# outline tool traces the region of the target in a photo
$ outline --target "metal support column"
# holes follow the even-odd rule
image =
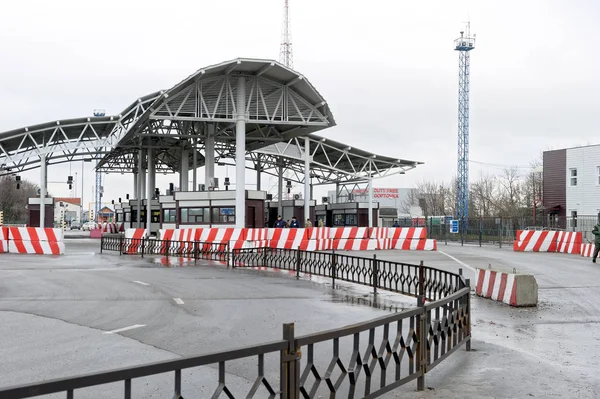
[[[238,80],[236,109],[237,113],[236,122],[236,208],[235,210],[236,228],[245,228],[245,140],[246,100],[245,77],[239,77]]]
[[[340,188],[340,184],[339,183],[335,183],[335,190],[334,194],[333,203],[338,203],[339,193]]]
[[[369,169],[369,178],[368,182],[369,186],[368,201],[368,227],[373,227],[373,195],[374,197],[373,181],[371,173],[371,166]]]
[[[189,191],[189,151],[187,148],[187,143],[182,144],[181,156],[180,175],[180,191],[185,192]]]
[[[256,179],[257,181],[256,186],[256,190],[259,191],[261,190],[261,173],[262,167],[261,163],[257,163],[256,170],[257,174]]]
[[[280,165],[278,168],[278,215],[282,216],[283,210],[282,202],[283,200],[283,166]]]
[[[142,188],[142,183],[144,176],[142,172],[143,160],[143,151],[141,148],[138,152],[137,161],[137,169],[138,171],[137,184],[135,196],[137,203],[136,208],[137,206],[137,210],[136,227],[141,229],[141,215],[142,197],[143,193]]]
[[[304,223],[310,219],[310,183],[310,162],[311,158],[310,153],[310,141],[309,136],[305,137],[304,150]]]
[[[41,169],[40,178],[40,220],[39,227],[44,229],[45,225],[45,202],[47,187],[47,173],[46,154],[40,154],[40,165]]]
[[[215,125],[211,123],[212,124],[208,124],[205,139],[205,183],[207,190],[215,176],[214,175],[214,164],[215,142]]]
[[[137,194],[138,180],[138,174],[137,170],[134,170],[133,175],[133,194],[134,196]]]
[[[150,237],[151,230],[152,214],[152,197],[154,196],[155,176],[154,153],[153,148],[149,147],[147,151],[147,192],[146,227],[146,233],[147,237]]]
[[[193,181],[192,191],[198,191],[197,174],[197,167],[198,169],[197,160],[197,138],[193,138],[192,141],[193,144],[192,149],[192,160],[193,164],[192,183]]]

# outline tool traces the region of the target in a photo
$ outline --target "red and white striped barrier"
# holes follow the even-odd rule
[[[427,234],[426,229],[421,227],[413,228],[415,227],[397,227],[395,228],[388,228],[388,238],[395,239],[406,239],[410,240],[419,239],[427,239]]]
[[[123,253],[132,254],[136,254],[141,252],[142,239],[147,238],[146,229],[138,228],[134,228],[130,229],[125,229],[125,239],[130,239],[131,241],[124,244]]]
[[[317,239],[313,240],[305,240],[301,241],[300,245],[300,249],[307,251],[323,251],[332,249],[333,240],[329,239]]]
[[[521,230],[517,231],[517,238],[513,245],[514,252],[556,252],[557,246],[557,231]]]
[[[327,227],[313,227],[311,228],[305,228],[305,239],[308,240],[318,240],[329,239],[331,234],[331,228]]]
[[[118,228],[116,223],[103,223],[102,228],[103,233],[114,234],[118,233]]]
[[[591,258],[593,257],[593,253],[595,249],[595,244],[591,243],[581,244],[581,250],[580,255],[584,257],[588,257]]]
[[[338,228],[330,228],[330,238],[335,239],[359,239],[368,238],[368,227],[340,227]]]
[[[538,298],[538,288],[537,283],[533,275],[507,273],[496,271],[489,269],[477,269],[476,295],[505,303],[512,306],[536,306]]]
[[[340,239],[332,240],[332,249],[339,250],[353,251],[360,250],[362,251],[367,250],[377,250],[377,240],[365,238],[362,239]]]
[[[288,249],[298,249],[304,239],[305,233],[304,228],[276,228],[272,229],[269,229],[270,241],[269,245],[271,248]]]
[[[390,228],[384,227],[375,227],[369,229],[369,238],[374,239],[384,239],[389,238],[389,232]]]
[[[9,231],[8,227],[6,227],[0,226],[0,253],[4,253],[8,252],[8,245]]]
[[[59,255],[64,254],[65,248],[63,240],[64,238],[62,229],[23,227],[10,227],[9,231],[8,252],[27,254],[40,254]]]
[[[261,248],[265,248],[269,247],[269,240],[259,240],[255,241],[246,241],[250,246],[250,248],[254,248],[256,249]]]
[[[575,254],[581,254],[582,232],[558,232],[557,239],[557,248],[556,252],[562,253]]]
[[[269,238],[269,229],[267,228],[248,228],[246,234],[246,240],[249,241],[255,241],[268,240]]]
[[[386,250],[392,249],[403,250],[437,251],[437,240],[433,239],[377,239],[377,249]]]

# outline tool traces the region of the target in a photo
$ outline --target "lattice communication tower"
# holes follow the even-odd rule
[[[461,233],[466,232],[466,228],[468,223],[469,205],[469,102],[470,80],[470,51],[475,48],[475,34],[471,38],[470,31],[470,22],[467,25],[466,37],[464,31],[460,31],[461,37],[455,40],[455,50],[459,52],[459,82],[458,105],[458,160],[457,183],[457,197],[456,216],[459,221]]]
[[[288,67],[293,69],[293,55],[291,37],[291,31],[289,13],[289,0],[284,0],[284,13],[282,35],[282,39],[280,47],[280,62],[284,65]]]

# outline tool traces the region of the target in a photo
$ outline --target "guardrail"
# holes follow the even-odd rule
[[[101,238],[100,253],[104,251],[115,251],[121,254],[132,255],[141,255],[142,258],[146,255],[161,255],[167,257],[179,257],[197,260],[202,259],[219,260],[227,262],[230,251],[229,243],[214,243],[194,241],[180,241],[162,240],[143,238],[139,239],[135,238],[126,238],[122,235],[114,234],[116,235],[103,235]]]
[[[374,398],[416,379],[418,390],[425,388],[425,375],[464,344],[470,351],[470,281],[462,277],[462,271],[456,274],[421,265],[414,265],[331,253],[257,248],[232,251],[231,263],[233,267],[261,266],[295,271],[298,278],[301,272],[374,287],[417,297],[417,307],[358,324],[299,337],[295,337],[294,324],[284,324],[282,340],[228,351],[161,362],[21,386],[0,389],[0,398],[14,399],[66,391],[67,398],[73,398],[76,389],[123,381],[123,398],[132,398],[132,379],[164,373],[174,373],[174,398],[182,398],[182,370],[203,366],[218,367],[218,381],[214,382],[213,399],[224,395],[228,397],[311,398],[323,396],[353,398],[357,397]],[[249,358],[256,360],[256,373],[243,377],[254,382],[248,388],[227,380],[227,363]]]

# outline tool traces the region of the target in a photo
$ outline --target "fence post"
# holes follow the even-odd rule
[[[102,234],[101,239],[101,243],[100,254],[102,254],[104,241],[104,237]]]
[[[479,230],[479,245],[481,248],[482,244],[482,220],[480,217]]]
[[[234,268],[235,268],[235,252],[232,251],[231,256],[231,267]],[[229,265],[226,266],[229,267]]]
[[[194,253],[194,263],[198,263],[197,262],[199,256],[198,251],[198,241],[194,241],[194,245],[193,249]]]
[[[124,247],[124,237],[122,234],[119,238],[119,247],[120,257],[123,253]]]
[[[226,247],[226,251],[225,260],[228,268],[229,266],[229,262],[230,252],[232,255],[233,251],[233,250],[230,245],[230,243],[228,240]]]
[[[337,260],[335,252],[335,249],[333,249],[332,252],[332,265],[331,269],[332,277],[332,287],[335,288],[335,282],[337,271],[337,267],[336,263]]]
[[[142,259],[144,257],[145,243],[145,238],[142,238],[141,241],[141,255]]]
[[[375,253],[373,256],[373,286],[374,292],[373,290],[374,295],[377,295],[378,279],[378,263],[377,258]]]
[[[424,262],[420,260],[419,269],[419,289],[417,295],[422,296],[424,299],[425,295],[425,290],[424,283],[425,285],[424,266]]]
[[[467,337],[471,338],[471,306],[471,302],[470,291],[467,296],[466,313],[467,323],[466,321],[467,331]],[[470,338],[466,343],[466,351],[471,351],[471,340]],[[470,288],[470,279],[466,279],[465,281],[465,285]]]
[[[287,346],[284,350],[280,352],[281,362],[280,377],[281,399],[298,399],[300,396],[299,382],[300,378],[300,353],[299,348],[296,347],[296,342],[294,334],[294,323],[283,324],[283,339],[287,342]]]
[[[297,250],[296,268],[296,278],[299,279],[300,272],[301,268],[301,253],[300,248],[299,246]]]
[[[418,341],[417,345],[416,362],[417,369],[420,375],[417,379],[417,390],[422,391],[425,389],[426,352],[426,324],[427,314],[424,307],[424,297],[420,295],[417,298],[417,305],[422,311],[417,316],[416,324]]]
[[[267,267],[267,247],[264,247],[262,248],[263,252],[263,260],[262,265],[263,267]],[[256,265],[259,266],[261,265]]]

